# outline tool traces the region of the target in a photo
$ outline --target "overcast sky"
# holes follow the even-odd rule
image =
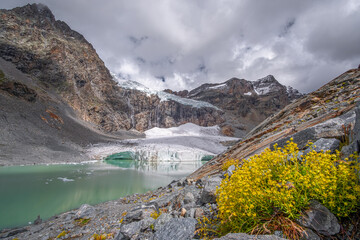
[[[151,88],[160,89],[169,88],[175,90],[192,89],[204,83],[221,83],[232,77],[244,78],[248,80],[255,80],[272,73],[281,84],[293,86],[302,92],[313,91],[348,69],[357,67],[360,63],[360,0],[202,0],[69,0],[0,0],[0,8],[10,8],[36,2],[44,3],[51,9],[57,19],[65,21],[73,29],[81,33],[94,47],[109,69],[127,79],[136,80]]]

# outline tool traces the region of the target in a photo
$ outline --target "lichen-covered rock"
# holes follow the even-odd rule
[[[159,230],[155,232],[155,239],[160,240],[170,240],[168,239],[177,240],[185,240],[192,239],[194,235],[195,230],[195,226],[197,222],[198,221],[192,218],[173,218],[162,226]]]
[[[319,233],[324,235],[329,236],[337,234],[340,230],[340,226],[337,219],[334,214],[333,214],[325,207],[317,201],[313,200],[310,204],[309,209],[305,211],[298,221],[300,225],[311,229]]]

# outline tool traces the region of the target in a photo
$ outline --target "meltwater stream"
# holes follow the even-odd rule
[[[47,219],[57,214],[76,208],[85,203],[94,204],[110,200],[114,200],[127,195],[137,193],[143,193],[157,188],[161,186],[165,186],[173,180],[186,176],[202,165],[200,161],[193,162],[160,164],[156,166],[139,167],[131,161],[125,161],[118,166],[107,164],[102,162],[82,164],[60,165],[47,165],[26,166],[0,167],[0,230],[6,228],[21,226],[28,224],[36,219],[39,214],[42,219]]]

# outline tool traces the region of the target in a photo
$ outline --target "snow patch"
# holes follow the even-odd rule
[[[245,93],[244,94],[244,95],[249,96],[253,95],[252,94],[251,92],[247,92]]]
[[[208,87],[210,89],[221,89],[226,87],[227,85],[228,84],[224,83],[219,85]]]

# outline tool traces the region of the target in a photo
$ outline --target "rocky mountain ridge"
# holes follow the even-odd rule
[[[287,87],[279,83],[271,74],[255,81],[250,81],[243,79],[233,78],[223,83],[215,84],[204,84],[197,88],[190,91],[173,92],[169,90],[166,91],[186,98],[208,102],[223,110],[225,113],[226,122],[222,124],[228,126],[227,131],[231,132],[237,136],[243,136],[266,118],[288,105],[290,102],[303,96],[304,95],[291,87]]]
[[[57,20],[46,6],[39,4],[28,5],[10,10],[0,10],[0,53],[2,58],[14,64],[22,72],[30,75],[32,79],[42,85],[46,91],[54,91],[72,108],[80,119],[92,123],[102,130],[108,132],[133,129],[144,131],[154,126],[163,127],[175,126],[188,122],[193,122],[202,126],[215,125],[223,122],[222,111],[210,107],[196,108],[172,100],[162,101],[158,96],[148,95],[135,89],[129,89],[123,88],[117,84],[91,44],[80,34],[74,31],[64,22]]]
[[[203,126],[222,125],[224,134],[241,136],[248,132],[266,117],[285,106],[297,93],[281,98],[285,90],[273,77],[267,81],[275,86],[270,89],[271,94],[264,92],[268,86],[264,79],[248,87],[251,92],[245,92],[238,86],[240,80],[232,79],[229,83],[233,88],[232,92],[222,92],[217,84],[209,85],[209,90],[202,87],[195,89],[182,99],[168,92],[150,93],[123,86],[116,81],[105,66],[93,47],[82,35],[74,31],[65,23],[56,19],[50,10],[45,5],[39,4],[28,5],[10,10],[0,10],[0,53],[2,58],[16,65],[19,70],[28,75],[42,86],[47,91],[54,91],[74,110],[78,118],[93,124],[102,131],[109,132],[134,129],[142,132],[153,127],[173,127],[189,122]],[[189,103],[190,100],[203,101],[200,105],[196,103]],[[219,97],[224,98],[225,102],[219,102]],[[253,93],[253,95],[243,95],[246,93]],[[254,91],[259,88],[258,94]]]

